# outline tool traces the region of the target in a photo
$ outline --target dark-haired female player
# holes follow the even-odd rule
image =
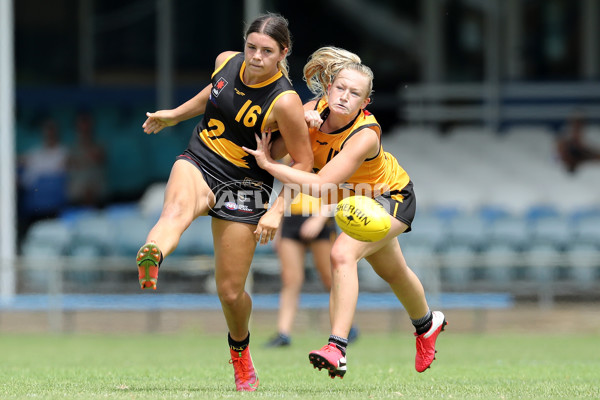
[[[252,308],[251,298],[244,288],[257,242],[266,243],[274,237],[283,215],[284,205],[281,197],[277,199],[271,208],[267,209],[274,177],[259,167],[254,158],[241,148],[255,144],[255,134],[268,130],[275,130],[280,133],[285,149],[272,156],[279,159],[288,152],[294,161],[294,169],[311,171],[313,159],[301,100],[288,79],[286,57],[292,48],[287,20],[278,14],[265,14],[252,21],[245,33],[244,53],[227,51],[217,56],[210,84],[194,97],[175,109],[148,113],[143,128],[146,133],[156,133],[181,121],[204,114],[193,133],[187,149],[175,161],[166,188],[163,210],[157,224],[152,228],[137,255],[140,284],[142,288],[156,288],[159,267],[163,259],[175,249],[182,234],[197,216],[212,215],[217,291],[229,331],[228,338],[237,391],[255,391],[259,382],[249,351],[249,320]]]

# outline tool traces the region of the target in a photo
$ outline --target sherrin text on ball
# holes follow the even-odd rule
[[[390,216],[386,211],[383,206],[373,199],[365,196],[350,196],[340,201],[337,205],[335,213],[335,221],[344,233],[357,240],[367,242],[374,242],[383,239],[389,231],[391,226],[391,221]]]

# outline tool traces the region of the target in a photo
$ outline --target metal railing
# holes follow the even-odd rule
[[[514,82],[503,84],[476,83],[446,84],[419,84],[403,86],[398,92],[402,103],[399,113],[406,122],[416,124],[436,124],[448,122],[461,123],[481,123],[496,128],[506,123],[522,122],[527,123],[554,123],[564,121],[572,117],[575,111],[579,111],[590,117],[596,118],[600,113],[600,82],[568,82],[552,83]]]

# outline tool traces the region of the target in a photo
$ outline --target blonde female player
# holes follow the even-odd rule
[[[283,215],[282,197],[267,211],[268,202],[274,178],[257,165],[254,158],[241,148],[255,143],[254,135],[266,129],[278,130],[285,146],[295,162],[294,168],[310,172],[313,160],[301,101],[287,77],[286,57],[292,47],[287,20],[276,14],[267,14],[259,17],[251,23],[245,33],[244,53],[224,52],[217,57],[211,83],[193,98],[175,109],[148,113],[143,128],[146,133],[156,133],[166,127],[201,114],[205,114],[194,130],[187,149],[175,162],[167,185],[162,213],[137,255],[140,284],[142,288],[156,288],[159,266],[163,259],[175,249],[182,234],[197,216],[212,215],[217,291],[229,331],[228,338],[237,391],[255,391],[259,384],[248,346],[250,338],[248,324],[253,303],[244,288],[257,242],[266,243],[273,238]]]
[[[343,377],[346,371],[346,353],[347,339],[355,311],[359,290],[357,263],[363,257],[389,285],[406,310],[416,330],[416,348],[415,367],[418,372],[426,371],[434,360],[436,339],[447,323],[441,311],[430,311],[421,282],[407,265],[396,237],[401,233],[409,231],[415,212],[415,197],[409,176],[393,156],[382,149],[380,127],[372,114],[365,110],[371,99],[373,72],[353,53],[335,47],[324,47],[313,53],[304,68],[304,77],[310,90],[316,95],[315,99],[305,104],[305,114],[313,150],[316,174],[299,171],[273,161],[269,154],[269,133],[263,133],[261,138],[257,138],[258,150],[246,150],[255,156],[259,165],[285,184],[293,185],[314,196],[326,196],[325,189],[333,184],[346,188],[369,185],[387,188],[380,196],[374,197],[391,213],[391,228],[386,237],[376,242],[360,242],[343,233],[339,235],[332,249],[332,287],[330,297],[331,334],[327,346],[309,353],[309,359],[314,367],[327,369],[331,377]]]

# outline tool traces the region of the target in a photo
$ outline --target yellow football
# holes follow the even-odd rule
[[[382,239],[389,232],[391,225],[391,221],[390,216],[381,204],[369,197],[361,196],[350,196],[340,201],[337,205],[335,213],[335,220],[341,230],[351,237],[357,240],[367,242],[374,242]]]

